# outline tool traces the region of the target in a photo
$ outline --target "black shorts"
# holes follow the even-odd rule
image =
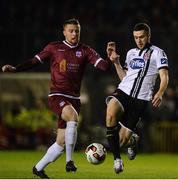
[[[108,96],[106,100],[107,102],[113,97],[115,97],[121,104],[123,106],[124,112],[122,115],[120,122],[126,127],[133,131],[135,129],[138,122],[140,118],[142,118],[144,111],[146,108],[148,104],[148,101],[144,100],[142,100],[134,98],[131,97],[119,89],[117,89],[112,95]]]

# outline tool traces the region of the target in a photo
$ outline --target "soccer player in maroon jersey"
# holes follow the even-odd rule
[[[80,29],[81,29],[79,21],[76,19],[70,19],[65,21],[63,25],[63,33],[66,40],[54,42],[49,43],[45,48],[31,59],[23,63],[16,66],[9,65],[5,65],[1,68],[3,72],[19,72],[24,71],[33,67],[46,61],[50,61],[50,66],[51,78],[49,98],[49,106],[52,111],[58,115],[58,128],[57,133],[56,142],[50,146],[43,158],[33,167],[33,173],[41,178],[50,178],[44,173],[44,168],[50,163],[54,161],[62,154],[64,149],[64,144],[66,149],[66,171],[68,172],[78,170],[73,160],[73,153],[75,145],[77,138],[77,132],[78,116],[80,109],[80,91],[81,83],[86,64],[89,63],[95,67],[105,71],[108,68],[110,60],[106,60],[102,59],[98,53],[87,45],[79,43],[80,39]]]

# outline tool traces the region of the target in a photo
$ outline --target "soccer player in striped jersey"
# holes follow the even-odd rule
[[[160,106],[162,99],[164,93],[167,87],[169,79],[168,72],[168,59],[164,51],[158,47],[155,46],[150,43],[151,32],[150,28],[147,24],[143,23],[139,23],[134,26],[133,32],[133,36],[137,47],[132,49],[128,51],[126,56],[125,65],[122,67],[120,63],[120,56],[116,52],[115,42],[109,42],[107,48],[108,54],[115,67],[118,76],[121,81],[118,86],[116,91],[110,96],[106,98],[107,107],[106,118],[107,136],[108,142],[114,157],[114,169],[117,174],[123,171],[123,162],[121,158],[120,152],[120,148],[125,146],[131,140],[129,139],[137,138],[134,133],[134,130],[139,120],[142,116],[144,111],[147,106],[148,102],[151,101],[154,108],[156,108]],[[153,91],[156,79],[159,74],[160,82],[158,91],[153,95]],[[130,159],[134,159],[136,154],[132,146],[128,148],[128,154]],[[121,119],[119,121],[117,118],[118,113],[121,115]]]
[[[85,69],[86,65],[90,63],[95,67],[104,71],[109,67],[110,62],[109,57],[105,60],[92,48],[84,44],[80,43],[80,31],[81,29],[79,21],[76,19],[69,19],[64,22],[63,27],[63,33],[66,40],[54,42],[49,43],[46,47],[33,58],[23,63],[16,66],[9,65],[5,65],[1,68],[3,72],[17,72],[24,71],[33,67],[37,65],[42,64],[46,61],[50,61],[51,83],[50,81],[49,105],[50,109],[59,116],[58,123],[58,128],[57,133],[56,142],[50,146],[43,158],[33,167],[33,173],[41,178],[50,178],[44,173],[44,168],[50,163],[56,160],[63,152],[65,144],[66,156],[66,171],[68,172],[72,171],[75,172],[77,168],[73,160],[73,153],[75,145],[77,138],[77,128],[78,120],[80,109],[80,91],[81,83]]]

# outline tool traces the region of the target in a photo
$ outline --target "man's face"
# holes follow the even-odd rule
[[[146,44],[150,42],[150,35],[149,35],[143,30],[139,30],[141,31],[133,31],[133,33],[134,39],[136,44],[139,49],[143,49],[144,48]]]
[[[65,37],[65,40],[72,45],[73,45],[77,44],[80,40],[80,25],[68,24],[64,27],[63,33]]]

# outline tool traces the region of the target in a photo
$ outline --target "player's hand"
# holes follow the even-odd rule
[[[156,93],[153,98],[152,103],[153,107],[157,108],[158,107],[161,105],[162,99],[162,95],[161,95],[158,93]]]
[[[120,55],[119,55],[114,51],[112,51],[110,58],[110,59],[113,63],[118,64],[120,63],[119,58],[120,60]]]
[[[109,58],[113,63],[118,64],[119,63],[120,55],[119,56],[116,52],[116,43],[114,42],[108,42],[107,45],[107,51],[106,49],[107,53],[107,54]]]
[[[106,48],[108,58],[110,58],[111,55],[114,50],[116,53],[116,43],[114,42],[108,42],[107,45],[107,50]]]
[[[5,72],[15,72],[16,70],[16,68],[14,66],[10,65],[5,65],[2,67],[2,71]]]

